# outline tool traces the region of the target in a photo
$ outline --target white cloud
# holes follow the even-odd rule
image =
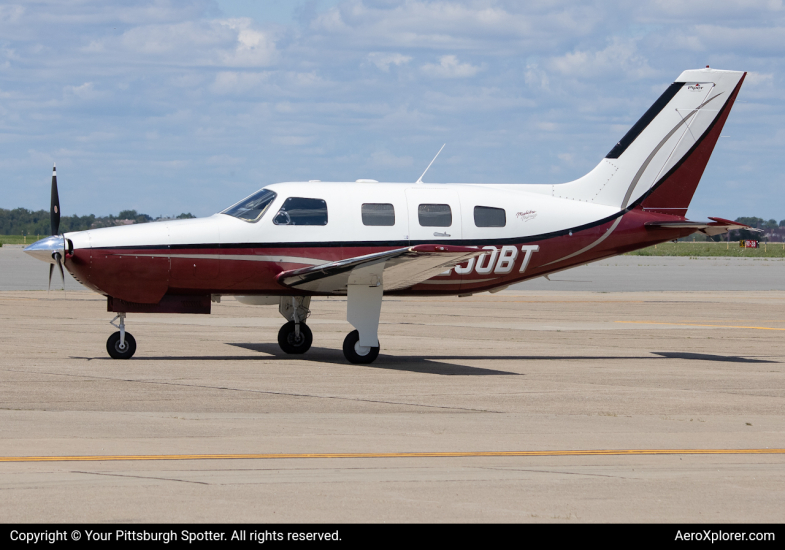
[[[269,77],[269,73],[225,71],[222,71],[217,74],[213,83],[211,84],[210,89],[213,93],[220,94],[243,94],[259,88]]]
[[[771,86],[773,83],[773,73],[761,73],[753,71],[749,71],[745,79],[745,82],[754,86]]]
[[[694,204],[710,181],[751,180],[771,198],[754,214],[773,218],[785,205],[780,191],[785,118],[782,84],[785,72],[785,10],[767,0],[679,0],[633,4],[612,0],[591,0],[582,4],[563,0],[321,0],[290,25],[218,16],[212,0],[37,0],[33,3],[9,0],[0,6],[0,122],[5,156],[24,160],[7,173],[6,205],[39,208],[25,183],[39,177],[44,161],[26,154],[29,148],[59,159],[63,143],[78,142],[81,174],[73,180],[84,182],[78,209],[106,214],[108,197],[119,197],[141,180],[157,188],[155,194],[128,194],[129,202],[145,195],[199,214],[209,212],[211,204],[226,202],[227,171],[238,186],[237,198],[264,183],[295,178],[409,180],[415,178],[446,140],[451,157],[440,156],[436,166],[439,181],[508,181],[557,182],[576,177],[602,157],[681,70],[707,65],[751,71],[726,126],[733,139],[720,140]],[[712,196],[725,204],[726,218],[736,212],[732,197]],[[155,163],[182,159],[162,172]],[[754,181],[736,166],[754,166]],[[87,192],[100,184],[101,194]]]
[[[367,164],[370,167],[408,167],[413,165],[413,157],[405,155],[401,156],[397,156],[385,150],[378,150],[371,153],[370,158]]]
[[[369,61],[375,65],[381,70],[388,73],[390,65],[401,66],[411,61],[412,57],[403,55],[399,53],[370,52],[367,57]]]
[[[546,51],[554,43],[553,36],[573,37],[587,35],[595,25],[603,20],[603,13],[591,6],[570,3],[534,5],[528,11],[518,3],[487,0],[449,1],[443,0],[429,1],[409,0],[392,3],[386,3],[358,0],[348,0],[315,17],[309,27],[316,39],[339,36],[345,43],[392,47],[454,49],[490,49],[510,51],[523,41],[534,48]]]
[[[455,55],[446,55],[441,57],[438,65],[429,63],[421,66],[421,71],[428,75],[443,78],[466,78],[474,76],[480,71],[480,67],[474,66],[468,63],[460,63]]]
[[[99,98],[102,94],[95,89],[93,82],[87,82],[79,86],[66,86],[64,90],[66,94],[70,94],[84,100],[90,100]]]
[[[223,55],[226,66],[239,66],[256,67],[268,65],[274,60],[276,52],[275,45],[271,37],[263,32],[252,28],[252,21],[247,18],[223,20],[220,24],[230,28],[237,33],[237,45],[233,52],[225,52]]]
[[[590,78],[603,76],[613,72],[629,78],[643,78],[652,76],[654,72],[645,57],[637,51],[636,41],[613,38],[604,49],[595,51],[577,50],[552,59],[551,66],[557,71],[565,75],[572,77]]]
[[[10,5],[0,6],[0,23],[4,24],[9,23],[14,24],[19,22],[21,18],[25,11],[24,6],[20,5],[15,5]]]
[[[527,65],[524,80],[527,85],[531,87],[538,87],[544,90],[549,89],[550,81],[546,72],[542,70],[536,65]]]
[[[260,67],[272,64],[276,57],[276,48],[274,40],[269,34],[253,28],[251,20],[246,18],[235,19],[202,21],[190,21],[173,24],[159,24],[134,27],[122,34],[117,45],[124,50],[141,55],[150,60],[154,59],[162,63],[184,66],[202,65],[232,67]],[[115,49],[115,39],[107,38],[100,42],[93,41],[88,48],[94,52]]]

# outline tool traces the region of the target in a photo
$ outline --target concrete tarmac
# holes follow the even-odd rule
[[[104,340],[113,332],[103,297],[87,292],[3,291],[0,297],[0,516],[6,522],[100,521],[374,522],[780,522],[785,518],[785,454],[701,454],[574,456],[402,456],[396,453],[661,449],[732,450],[785,448],[785,290],[598,292],[566,290],[514,290],[465,298],[385,299],[380,330],[382,353],[374,365],[348,365],[340,350],[348,325],[344,299],[313,299],[310,322],[315,346],[304,357],[285,356],[275,342],[282,319],[274,307],[245,306],[231,299],[214,306],[213,315],[128,315],[128,329],[138,341],[137,355],[127,362],[108,359]],[[275,454],[394,453],[389,457],[335,458],[176,459],[185,455]],[[4,457],[52,457],[73,455],[98,457],[96,461],[2,461]],[[109,455],[173,455],[174,460],[105,460]],[[604,268],[618,280],[630,279],[623,266]],[[767,268],[751,267],[750,281]]]

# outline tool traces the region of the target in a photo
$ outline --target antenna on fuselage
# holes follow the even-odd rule
[[[446,142],[440,149],[437,153],[436,155],[428,166],[416,182],[418,184],[423,183],[422,179],[427,172],[428,170],[439,155],[445,146]]]

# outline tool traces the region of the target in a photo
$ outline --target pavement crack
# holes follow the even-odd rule
[[[157,480],[178,482],[185,483],[205,485],[211,485],[211,483],[195,481],[172,478],[134,475],[122,474],[118,474],[99,472],[77,471],[71,471],[71,473],[77,473],[82,474],[103,476],[118,477],[129,478],[144,479]]]
[[[545,473],[560,474],[584,476],[599,477],[605,477],[619,479],[642,479],[640,478],[635,478],[602,474],[595,474],[564,471],[555,471],[539,469],[502,468],[486,467],[478,467],[478,469],[488,470],[509,471],[531,472],[538,473]]]
[[[230,391],[308,398],[341,400],[345,401],[362,402],[382,404],[411,406],[415,407],[489,413],[504,413],[502,411],[472,408],[403,402],[336,396],[311,394],[237,388],[221,386],[215,386],[158,381],[128,379],[79,374],[74,374],[43,372],[39,371],[35,374],[41,374],[88,379],[120,381],[134,383],[161,385]],[[11,372],[29,372],[12,369],[5,369]]]

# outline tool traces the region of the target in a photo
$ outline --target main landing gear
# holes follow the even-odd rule
[[[351,283],[347,285],[347,319],[356,329],[348,334],[343,343],[343,352],[349,362],[357,364],[369,364],[377,359],[380,349],[378,337],[378,329],[383,292],[382,279],[383,263],[365,267],[352,275]],[[303,354],[310,349],[313,339],[312,332],[305,322],[310,313],[310,296],[303,297],[282,297],[279,304],[279,313],[289,321],[281,327],[278,336],[279,347],[287,354]]]
[[[125,325],[124,321],[127,313],[120,313],[109,323],[120,330],[111,335],[107,340],[106,347],[108,354],[114,359],[128,359],[132,357],[136,350],[136,343],[133,336],[125,331]],[[119,326],[113,322],[119,319]]]
[[[343,344],[343,351],[347,360],[356,364],[370,364],[378,357],[380,346],[378,338],[378,329],[383,292],[382,278],[384,267],[384,262],[353,270],[347,286],[347,320],[357,329],[347,335]]]

